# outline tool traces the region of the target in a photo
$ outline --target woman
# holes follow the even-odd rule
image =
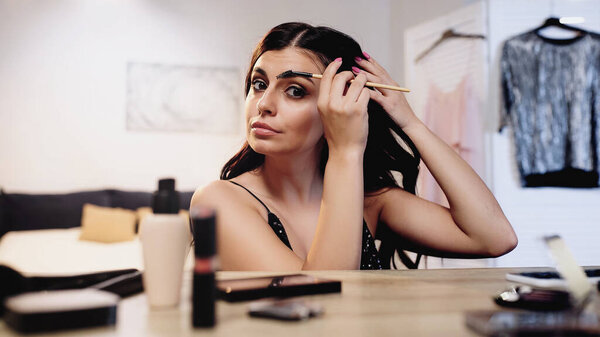
[[[243,147],[222,169],[221,179],[197,190],[192,200],[192,206],[201,205],[215,208],[218,215],[218,243],[221,268],[227,270],[371,269],[389,268],[394,250],[406,249],[430,255],[449,257],[486,257],[504,255],[516,246],[517,238],[496,200],[478,176],[451,148],[429,131],[415,115],[401,93],[388,90],[373,90],[364,86],[366,81],[396,85],[385,70],[349,36],[327,27],[315,27],[302,23],[285,23],[273,28],[261,41],[254,51],[245,84],[246,94],[245,108],[247,140]],[[414,195],[418,165],[422,158],[448,198],[450,207],[446,208]],[[288,70],[322,74],[322,79],[302,77],[277,77]],[[380,250],[374,249],[374,233],[383,241]],[[402,175],[401,187],[394,177],[396,172]]]

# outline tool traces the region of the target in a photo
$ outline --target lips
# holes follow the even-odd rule
[[[279,133],[279,131],[278,131],[273,128],[268,124],[261,122],[256,121],[258,122],[252,122],[251,127],[252,129],[257,132],[273,133]]]

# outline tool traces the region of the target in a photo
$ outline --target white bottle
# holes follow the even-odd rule
[[[175,179],[160,179],[159,188],[153,195],[153,213],[143,218],[140,224],[140,240],[142,245],[144,264],[143,283],[148,302],[151,307],[173,307],[179,305],[182,283],[182,278],[185,259],[190,249],[191,237],[188,220],[179,215],[179,197],[175,189]]]

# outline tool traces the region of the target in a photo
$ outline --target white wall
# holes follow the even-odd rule
[[[138,190],[153,190],[158,177],[172,176],[177,178],[179,190],[191,190],[218,177],[221,166],[241,145],[244,135],[214,135],[189,133],[133,132],[126,130],[126,65],[128,61],[186,65],[239,67],[240,71],[240,87],[254,45],[272,26],[287,21],[302,21],[333,26],[355,37],[368,52],[386,66],[391,62],[389,0],[364,1],[325,1],[309,0],[301,2],[277,0],[246,1],[142,0],[120,1],[92,0],[0,0],[0,186],[8,192],[53,192],[110,187]]]

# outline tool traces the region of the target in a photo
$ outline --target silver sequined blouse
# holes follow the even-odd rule
[[[587,187],[598,186],[598,154],[600,150],[600,34],[587,33],[569,40],[554,40],[542,37],[534,32],[527,32],[507,40],[502,48],[501,67],[505,112],[502,125],[511,124],[514,135],[517,163],[524,186],[569,186],[569,181]]]

